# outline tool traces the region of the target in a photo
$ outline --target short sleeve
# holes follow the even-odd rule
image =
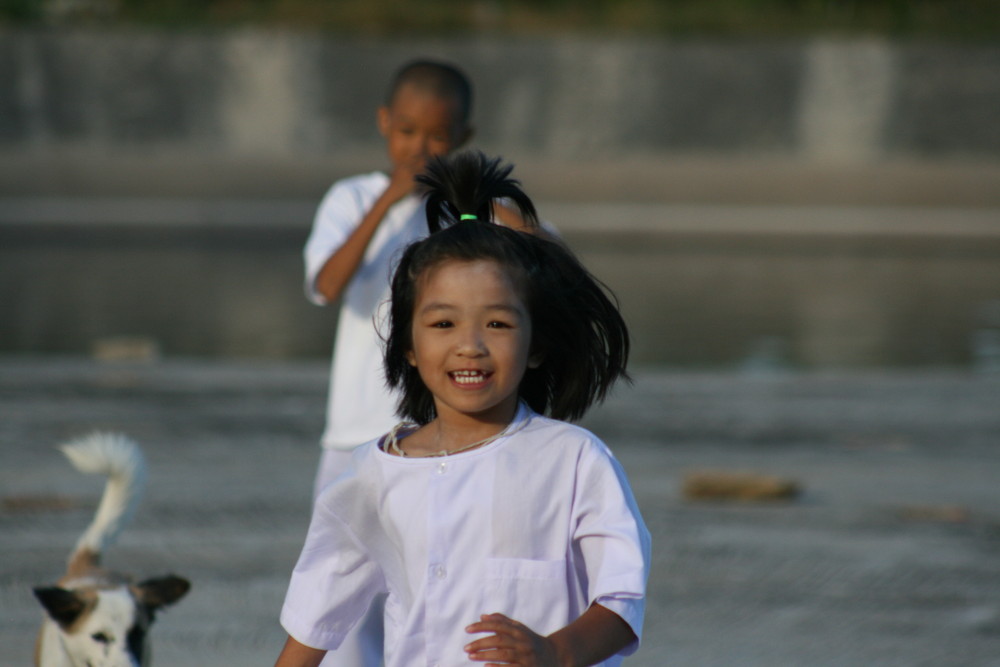
[[[384,578],[380,570],[361,543],[344,522],[331,510],[329,494],[324,492],[317,500],[304,547],[293,571],[280,616],[281,623],[288,634],[304,645],[320,649],[335,650],[348,632],[363,616],[376,595],[385,591]]]
[[[355,228],[359,225],[364,214],[364,203],[354,179],[335,183],[322,199],[315,216],[312,229],[304,249],[305,273],[305,292],[310,301],[319,305],[325,305],[328,300],[314,288],[318,274],[328,260],[343,244]]]
[[[651,540],[622,468],[603,444],[596,442],[581,454],[574,503],[574,550],[586,573],[588,604],[599,603],[620,616],[632,629],[638,640],[641,636],[645,604],[645,590],[648,577],[651,549]],[[637,641],[623,651],[621,655],[629,655],[638,649]]]

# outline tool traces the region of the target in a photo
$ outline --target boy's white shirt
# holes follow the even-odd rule
[[[509,435],[477,450],[442,458],[404,458],[388,455],[373,441],[355,451],[351,468],[325,489],[316,502],[308,536],[292,576],[281,615],[282,626],[303,645],[333,650],[377,593],[389,592],[385,612],[386,666],[467,664],[464,646],[475,638],[463,629],[484,613],[502,612],[544,635],[565,626],[596,602],[617,613],[640,637],[649,564],[650,539],[622,470],[605,445],[587,430],[537,415],[522,405]],[[615,665],[637,648],[637,643],[602,665]]]
[[[403,248],[427,235],[426,213],[421,199],[412,195],[404,198],[390,209],[374,234],[366,250],[363,261],[342,295],[331,369],[326,425],[322,440],[324,448],[349,449],[387,432],[395,423],[396,394],[385,387],[382,357],[382,340],[376,327],[382,327],[390,294],[390,277]],[[321,305],[327,302],[315,287],[316,277],[328,259],[344,243],[389,184],[389,177],[380,171],[339,180],[328,191],[319,206],[309,238],[304,249],[306,294],[310,300]]]

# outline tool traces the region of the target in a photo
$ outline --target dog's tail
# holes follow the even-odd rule
[[[93,521],[80,538],[69,560],[70,570],[98,564],[104,549],[112,544],[136,510],[145,485],[146,467],[144,456],[136,443],[124,435],[96,433],[59,447],[79,471],[92,474],[104,474],[107,478],[105,488]]]

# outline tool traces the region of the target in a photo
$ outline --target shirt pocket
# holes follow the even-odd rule
[[[548,634],[568,624],[569,591],[566,576],[566,563],[562,560],[541,560],[506,558],[494,558],[486,560],[483,608],[483,613],[501,613],[524,624],[537,633]]]

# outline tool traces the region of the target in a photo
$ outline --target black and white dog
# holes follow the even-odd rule
[[[66,573],[55,586],[34,588],[34,593],[47,612],[36,645],[36,667],[147,667],[150,663],[150,649],[146,634],[158,609],[176,602],[188,592],[190,585],[186,579],[171,575],[135,583],[128,576],[102,569],[99,562],[105,548],[111,545],[135,511],[145,483],[146,467],[142,452],[134,442],[120,435],[96,434],[62,446],[62,450],[78,470],[87,473],[104,474],[107,479],[102,497],[94,518],[70,556]]]

